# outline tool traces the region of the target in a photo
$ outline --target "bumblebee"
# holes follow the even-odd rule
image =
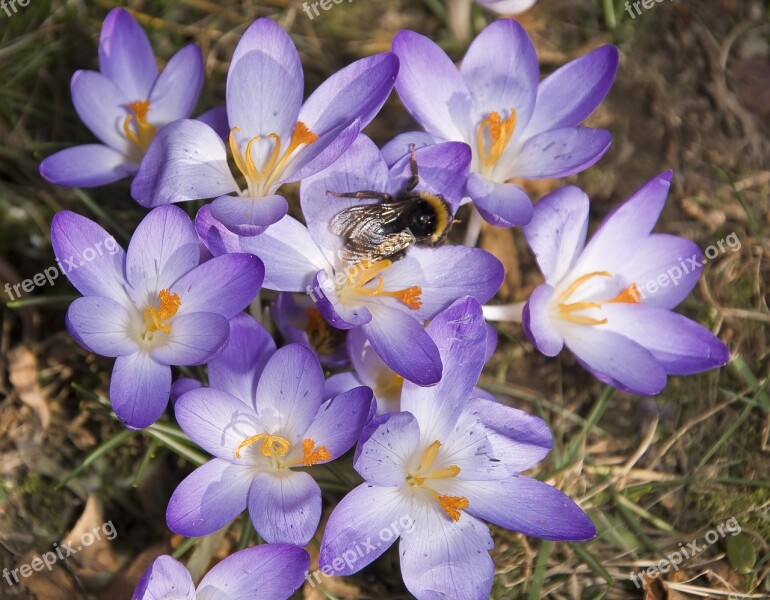
[[[451,208],[443,196],[414,190],[419,183],[419,177],[414,145],[411,145],[411,176],[405,188],[394,197],[390,194],[367,190],[344,193],[332,192],[327,190],[327,194],[338,197],[381,200],[378,204],[353,206],[338,213],[331,219],[330,230],[343,239],[342,258],[350,265],[368,261],[372,263],[386,259],[394,261],[403,257],[411,245],[436,246],[444,243],[454,221]]]

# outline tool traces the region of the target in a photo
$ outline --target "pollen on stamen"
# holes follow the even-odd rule
[[[160,307],[156,308],[152,306],[147,307],[144,313],[146,329],[150,332],[162,331],[168,335],[171,330],[171,326],[164,322],[175,316],[181,304],[181,299],[177,293],[170,293],[169,289],[164,289],[159,292]]]
[[[303,441],[303,462],[306,468],[323,461],[327,461],[331,459],[331,455],[325,446],[315,447],[315,442],[309,438],[304,440]]]
[[[609,302],[612,303],[627,303],[636,304],[641,303],[641,294],[636,284],[634,282]]]
[[[461,515],[459,511],[465,509],[469,506],[469,502],[466,497],[444,496],[438,496],[437,500],[442,509],[447,513],[447,515],[455,521],[459,521]]]

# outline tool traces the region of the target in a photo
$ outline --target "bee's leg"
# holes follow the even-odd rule
[[[389,194],[375,191],[365,190],[354,192],[347,192],[343,193],[339,192],[335,192],[327,190],[327,194],[337,197],[363,199],[376,199],[382,201],[390,201],[393,197]]]
[[[408,193],[415,189],[419,182],[418,166],[417,165],[415,151],[415,145],[410,143],[410,156],[411,176],[407,183],[406,190]]]

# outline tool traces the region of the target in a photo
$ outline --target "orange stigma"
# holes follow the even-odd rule
[[[318,139],[318,135],[311,131],[304,122],[298,121],[291,136],[289,144],[282,154],[282,142],[280,136],[275,133],[271,133],[266,136],[258,136],[251,138],[247,144],[244,156],[235,137],[235,133],[240,131],[240,127],[233,127],[230,132],[229,139],[229,145],[234,162],[246,180],[248,194],[252,196],[267,195],[271,187],[283,172],[294,152],[303,145],[312,144]],[[254,143],[267,139],[273,142],[272,148],[261,170],[255,164],[253,155]]]
[[[421,295],[422,291],[420,287],[415,285],[398,291],[385,291],[383,278],[380,274],[392,265],[392,261],[386,259],[373,263],[360,263],[356,268],[359,272],[348,273],[347,289],[364,296],[383,296],[396,298],[412,310],[418,310],[422,305]],[[377,288],[364,287],[371,282],[377,277]]]
[[[148,306],[144,313],[146,332],[154,332],[161,331],[166,334],[170,334],[171,326],[165,322],[175,316],[181,304],[180,296],[176,293],[171,294],[168,289],[164,289],[159,292],[160,307]]]
[[[488,116],[479,125],[477,131],[477,144],[480,160],[483,165],[487,167],[493,167],[499,160],[511,140],[515,130],[517,121],[517,111],[514,109],[510,109],[510,113],[508,118],[504,120],[498,112],[490,112]],[[487,144],[486,136],[489,138],[489,144]]]
[[[327,461],[331,459],[331,455],[325,446],[320,446],[316,448],[313,439],[304,439],[302,444],[303,448],[303,461],[304,466],[309,467],[323,461]]]
[[[425,449],[418,470],[414,473],[407,474],[407,482],[410,486],[423,488],[436,500],[449,517],[455,521],[460,519],[460,510],[466,509],[469,505],[468,499],[463,497],[440,495],[425,484],[432,480],[450,479],[456,477],[462,471],[458,465],[452,465],[437,469],[431,469],[441,446],[440,441],[436,440]]]
[[[123,124],[123,130],[128,140],[130,141],[144,153],[152,142],[157,132],[156,128],[148,122],[147,117],[150,108],[150,101],[148,99],[131,102],[127,106],[130,112],[125,118]]]
[[[613,277],[612,273],[605,271],[597,271],[583,275],[572,282],[568,288],[558,296],[558,309],[562,318],[579,325],[604,325],[609,321],[605,318],[599,319],[573,313],[588,309],[600,309],[604,304],[613,303],[641,303],[641,295],[635,282],[630,285],[613,299],[600,301],[587,301],[568,303],[569,299],[576,290],[586,282],[596,277]]]

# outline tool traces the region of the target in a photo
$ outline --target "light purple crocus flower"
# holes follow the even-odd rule
[[[474,0],[480,5],[500,14],[507,15],[513,15],[522,13],[530,9],[536,2],[536,0]]]
[[[159,556],[147,569],[138,583],[131,600],[287,600],[302,584],[309,566],[309,555],[304,549],[286,544],[264,544],[236,552],[215,565],[203,578],[196,588],[189,571],[182,563],[167,555]]]
[[[299,343],[315,351],[319,358],[322,365],[328,368],[335,369],[347,366],[350,362],[346,345],[346,332],[331,326],[323,317],[309,296],[283,292],[278,294],[271,306],[272,310],[272,316],[281,335],[287,343]]]
[[[102,143],[77,146],[63,150],[45,159],[40,166],[40,174],[51,183],[66,186],[93,187],[110,183],[135,174],[144,155],[158,131],[171,122],[190,116],[197,102],[204,78],[202,53],[196,45],[188,45],[174,55],[160,74],[149,39],[135,19],[125,9],[115,8],[107,16],[102,27],[99,45],[99,71],[78,71],[72,76],[71,91],[76,111],[81,120]]]
[[[343,193],[362,190],[395,193],[403,189],[411,174],[408,156],[389,169],[378,149],[368,137],[361,136],[344,155],[322,173],[304,180],[301,189],[301,202],[307,228],[288,215],[257,237],[238,237],[213,218],[209,207],[203,207],[195,220],[200,237],[214,255],[230,252],[251,252],[262,258],[266,266],[265,288],[276,290],[308,293],[325,319],[334,327],[348,330],[360,327],[381,359],[398,374],[421,385],[432,385],[440,379],[442,370],[437,345],[423,329],[424,323],[459,297],[469,295],[483,302],[491,298],[503,283],[503,267],[497,259],[485,251],[463,246],[446,246],[434,248],[411,247],[404,258],[396,261],[383,260],[370,265],[348,265],[341,256],[342,240],[328,229],[333,215],[355,204],[368,201],[330,196],[327,191]],[[467,144],[447,143],[419,149],[416,154],[420,177],[418,189],[442,194],[455,211],[460,202],[470,156]]]
[[[191,439],[215,457],[189,475],[176,489],[167,507],[167,524],[173,532],[187,536],[204,536],[225,526],[247,507],[256,531],[266,541],[306,545],[315,533],[321,516],[321,490],[309,472],[293,470],[335,460],[351,448],[374,413],[373,394],[369,388],[359,387],[328,400],[323,398],[324,374],[317,357],[310,349],[298,344],[290,344],[276,351],[270,337],[254,320],[234,320],[230,341],[218,358],[210,364],[210,382],[213,388],[198,388],[183,394],[175,403],[175,416],[180,426]]]
[[[443,379],[434,387],[419,387],[405,381],[401,400],[403,412],[386,414],[373,420],[364,430],[356,450],[354,466],[365,481],[342,499],[327,522],[319,556],[319,567],[343,576],[358,572],[388,549],[398,535],[381,536],[383,530],[391,534],[392,522],[411,521],[414,525],[400,534],[401,574],[408,589],[418,600],[444,598],[487,600],[492,586],[495,568],[489,553],[494,544],[485,521],[529,535],[554,540],[586,540],[596,535],[593,524],[577,505],[556,488],[520,474],[542,460],[552,447],[552,436],[543,420],[473,393],[485,360],[487,331],[479,304],[471,298],[461,299],[433,319],[427,329],[438,342],[444,367]],[[369,550],[362,557],[354,554],[361,546]],[[352,553],[357,560],[342,561]]]
[[[303,103],[303,74],[299,55],[289,35],[271,19],[264,18],[256,21],[246,32],[237,46],[228,71],[226,104],[230,127],[229,147],[235,164],[247,183],[242,190],[228,167],[226,147],[211,128],[198,122],[183,120],[166,129],[154,142],[132,186],[132,195],[141,205],[148,206],[198,199],[216,198],[211,207],[213,215],[233,231],[242,235],[255,235],[285,216],[288,207],[285,198],[275,193],[283,183],[301,180],[323,169],[339,157],[377,113],[391,92],[398,69],[398,59],[390,52],[359,60],[331,76]]]
[[[70,281],[83,296],[70,305],[66,319],[67,329],[81,346],[96,354],[116,358],[110,383],[110,400],[117,417],[130,428],[146,428],[160,417],[168,403],[171,385],[171,365],[196,365],[206,363],[226,341],[229,334],[229,320],[246,307],[257,294],[264,276],[264,267],[259,259],[250,254],[233,254],[211,259],[201,264],[199,241],[190,218],[178,207],[168,206],[151,211],[138,225],[126,253],[103,228],[89,219],[68,211],[59,212],[53,219],[51,238],[56,258]]]
[[[602,381],[620,389],[643,395],[656,394],[665,388],[668,375],[694,374],[726,364],[731,356],[727,347],[706,328],[672,311],[691,291],[700,276],[702,253],[692,241],[672,235],[651,233],[665,204],[672,177],[672,172],[666,172],[648,182],[627,201],[610,214],[586,246],[590,199],[579,188],[568,186],[550,194],[536,204],[534,218],[524,230],[546,282],[536,288],[522,310],[514,305],[485,307],[486,318],[523,320],[524,329],[535,346],[547,356],[557,356],[566,345],[584,366]]]
[[[610,132],[579,126],[597,107],[609,92],[617,69],[619,51],[613,46],[607,45],[567,64],[539,83],[538,61],[533,43],[522,26],[509,18],[491,23],[472,43],[458,69],[447,55],[430,39],[411,31],[402,31],[394,39],[392,48],[402,62],[395,87],[404,105],[427,132],[403,134],[390,143],[389,152],[406,153],[409,143],[419,145],[449,140],[467,142],[474,152],[466,193],[484,218],[491,224],[504,227],[527,224],[532,217],[532,205],[526,193],[513,180],[520,178],[553,178],[575,174],[593,165],[610,148]]]
[[[327,379],[325,387],[325,397],[331,397],[358,386],[365,385],[372,389],[377,403],[377,415],[399,411],[404,378],[388,367],[376,353],[367,339],[361,328],[350,329],[347,338],[347,353],[355,371],[338,373],[333,375]],[[485,362],[491,359],[497,344],[497,334],[493,326],[488,326],[487,345]],[[476,389],[481,394],[486,393]],[[432,338],[436,343],[441,342]]]

